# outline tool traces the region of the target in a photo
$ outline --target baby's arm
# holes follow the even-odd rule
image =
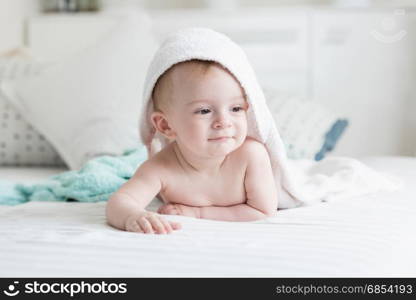
[[[245,146],[244,155],[247,155],[248,161],[244,185],[246,190],[246,203],[227,207],[221,207],[213,206],[200,208],[200,218],[230,221],[252,221],[276,215],[278,205],[277,192],[270,161],[267,151],[264,145],[258,142],[252,140]]]
[[[135,232],[154,233],[170,233],[174,229],[180,229],[180,224],[167,221],[157,214],[145,210],[145,208],[161,189],[162,184],[158,173],[158,169],[151,161],[146,161],[141,165],[132,178],[125,183],[122,187],[111,196],[107,203],[106,210],[107,222],[114,227],[123,230]]]
[[[158,212],[162,214],[173,215],[179,215],[192,217],[197,218],[202,218],[215,220],[230,221],[251,221],[255,220],[262,219],[269,216],[262,212],[244,203],[245,204],[240,204],[226,207],[216,206],[194,207],[181,204],[165,204],[159,208]]]

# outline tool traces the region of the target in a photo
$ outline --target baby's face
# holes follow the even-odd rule
[[[213,157],[226,155],[239,147],[245,140],[247,133],[247,121],[246,112],[248,107],[243,90],[240,85],[230,73],[216,65],[210,66],[205,75],[198,71],[191,64],[182,64],[175,67],[172,73],[172,86],[171,103],[168,114],[169,123],[175,135],[175,139],[179,145],[196,154]]]

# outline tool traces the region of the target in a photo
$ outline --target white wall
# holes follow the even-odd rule
[[[313,50],[314,62],[314,100],[324,104],[333,111],[349,119],[350,125],[345,134],[336,148],[335,153],[341,155],[363,156],[368,155],[411,155],[415,153],[416,147],[415,94],[416,73],[415,62],[415,27],[410,22],[416,18],[416,13],[409,8],[405,16],[396,18],[396,27],[390,31],[384,30],[380,23],[387,20],[394,14],[388,10],[376,11],[366,13],[350,11],[340,12],[336,14],[325,10],[314,15],[315,43]],[[401,30],[406,30],[406,35],[402,38],[390,43],[379,40],[372,35],[374,29],[386,36],[393,36]]]
[[[23,45],[24,20],[26,16],[33,15],[37,13],[38,9],[38,1],[34,0],[0,0],[0,53],[19,46]]]

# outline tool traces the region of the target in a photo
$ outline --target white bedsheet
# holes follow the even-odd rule
[[[373,157],[362,160],[377,170],[392,173],[404,179],[405,186],[404,190],[348,200],[280,211],[278,216],[263,221],[239,223],[200,220],[184,217],[169,217],[182,222],[183,229],[170,235],[146,235],[118,231],[106,225],[104,213],[105,203],[51,203],[35,202],[13,207],[0,206],[0,277],[62,277],[66,276],[81,277],[245,277],[317,277],[328,276],[347,277],[416,276],[416,238],[414,232],[416,221],[416,158],[394,157]],[[61,170],[54,169],[29,175],[22,169],[12,171],[8,169],[8,179],[36,180]],[[0,169],[0,179],[7,173],[6,169]],[[152,210],[160,204],[153,201]]]

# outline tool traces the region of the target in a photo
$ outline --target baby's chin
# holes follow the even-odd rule
[[[223,157],[229,154],[234,151],[238,148],[243,144],[244,140],[237,139],[233,138],[229,138],[228,140],[221,140],[217,141],[213,140],[202,140],[192,143],[186,143],[186,145],[182,144],[184,146],[189,150],[194,153],[209,158]]]
[[[238,148],[242,143],[238,141],[233,138],[229,138],[231,139],[216,141],[217,140],[210,141],[210,140],[206,143],[206,147],[207,153],[213,156],[224,156],[229,154]]]

